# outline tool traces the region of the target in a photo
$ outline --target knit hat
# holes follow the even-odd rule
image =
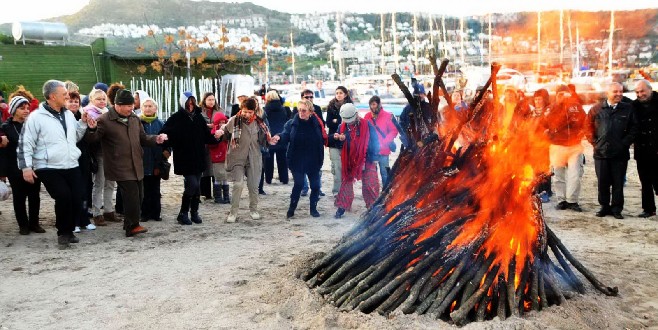
[[[133,105],[135,101],[131,91],[126,89],[124,89],[117,92],[117,93],[114,101],[115,105]]]
[[[179,102],[181,108],[185,109],[185,104],[190,97],[194,97],[194,96],[191,91],[186,91],[182,93],[180,97]]]
[[[103,90],[106,94],[108,90],[108,85],[104,83],[101,82],[97,82],[93,87],[93,89],[98,89]]]
[[[422,84],[418,84],[416,87],[418,88],[414,88],[414,94],[416,95],[425,94],[425,89],[423,85]]]
[[[24,97],[20,96],[16,96],[11,99],[11,100],[9,104],[10,115],[12,116],[14,115],[16,111],[22,104],[27,103],[29,104],[29,100],[28,100]]]
[[[341,106],[340,111],[340,115],[342,119],[342,121],[346,123],[350,123],[354,122],[357,118],[357,116],[358,116],[356,107],[351,103],[346,103]]]

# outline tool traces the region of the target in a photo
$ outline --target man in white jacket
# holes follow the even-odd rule
[[[87,128],[86,121],[86,116],[78,123],[72,113],[64,107],[68,98],[68,93],[63,82],[55,80],[48,80],[43,87],[43,95],[46,100],[28,117],[20,136],[17,153],[19,167],[23,172],[24,180],[32,184],[35,178],[40,178],[50,195],[55,201],[55,209],[58,244],[60,248],[66,248],[71,243],[78,243],[79,239],[73,234],[76,218],[82,216],[83,206],[81,193],[83,181],[78,166],[78,159],[82,153],[75,144],[84,137]]]

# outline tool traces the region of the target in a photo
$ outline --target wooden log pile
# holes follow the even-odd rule
[[[511,129],[502,130],[499,123],[502,109],[489,89],[494,84],[498,65],[492,65],[492,77],[470,104],[469,110],[459,114],[455,112],[450,98],[443,116],[439,115],[440,94],[448,95],[442,76],[449,61],[438,62],[433,58],[435,76],[433,89],[425,103],[414,97],[395,74],[394,78],[413,107],[407,134],[416,143],[402,152],[392,169],[390,181],[377,201],[362,217],[359,223],[328,253],[314,263],[301,277],[329,302],[342,310],[357,310],[367,313],[375,312],[386,315],[394,311],[424,314],[460,325],[470,322],[521,315],[532,310],[538,311],[587,291],[586,287],[574,268],[599,291],[607,295],[617,295],[617,288],[606,287],[574,257],[544,221],[540,199],[532,193],[536,184],[548,174],[541,171],[541,160],[530,148],[537,146],[539,139],[530,135],[528,126],[520,124]]]

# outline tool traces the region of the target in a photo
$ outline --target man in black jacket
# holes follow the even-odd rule
[[[643,212],[637,215],[642,218],[647,218],[656,215],[656,208],[654,194],[658,194],[658,173],[655,172],[658,165],[658,92],[652,91],[650,83],[646,80],[641,80],[636,83],[635,88],[637,99],[632,103],[634,112],[638,122],[638,132],[634,144],[634,157],[636,160],[639,177],[641,185]]]
[[[623,219],[622,213],[624,200],[623,193],[624,180],[630,155],[629,149],[635,138],[637,131],[637,121],[631,104],[621,102],[622,94],[622,86],[618,83],[611,83],[607,89],[607,99],[599,104],[595,105],[589,112],[587,121],[588,127],[586,131],[588,141],[595,147],[593,155],[598,184],[598,200],[601,208],[596,214],[599,218],[611,214],[617,219]],[[612,201],[611,198],[611,187],[612,189]]]

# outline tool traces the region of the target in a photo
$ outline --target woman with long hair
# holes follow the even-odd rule
[[[327,107],[326,124],[328,128],[328,144],[331,163],[331,172],[334,178],[332,190],[334,197],[338,194],[341,186],[341,150],[343,145],[342,141],[334,139],[335,132],[337,134],[342,121],[340,111],[341,106],[353,102],[346,87],[342,86],[338,86],[336,89],[336,97],[330,101]]]

